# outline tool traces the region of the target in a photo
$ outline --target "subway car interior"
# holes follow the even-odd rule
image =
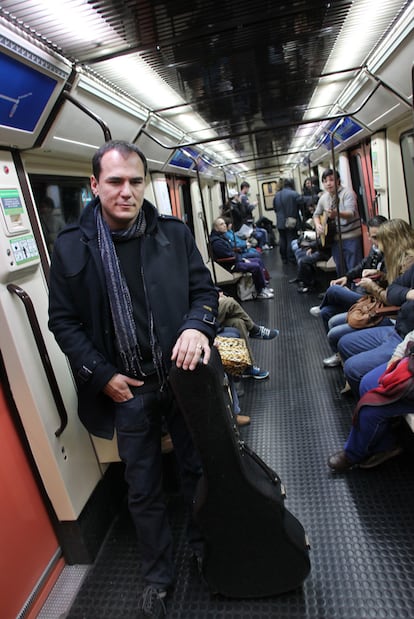
[[[124,470],[115,441],[90,435],[78,418],[76,383],[69,364],[48,327],[49,274],[54,242],[62,229],[75,222],[94,195],[90,183],[92,154],[109,139],[135,143],[149,160],[145,196],[163,215],[180,218],[189,229],[215,286],[236,299],[255,323],[280,332],[273,340],[255,339],[250,343],[256,365],[268,375],[261,380],[240,377],[232,392],[250,423],[239,427],[233,417],[231,448],[250,451],[278,488],[287,488],[283,506],[304,527],[308,568],[291,588],[280,585],[295,559],[284,548],[272,550],[273,532],[281,520],[270,524],[268,544],[253,502],[240,495],[241,510],[224,515],[216,504],[215,528],[237,530],[235,554],[226,558],[227,577],[239,593],[232,595],[211,585],[211,574],[192,555],[186,533],[189,516],[182,497],[174,444],[163,443],[163,489],[173,536],[175,583],[167,599],[167,616],[176,619],[404,619],[414,616],[414,409],[394,419],[393,428],[402,449],[398,455],[373,468],[354,467],[340,474],[327,467],[328,456],[344,448],[358,397],[346,390],[343,366],[325,367],[322,360],[332,355],[321,318],[308,310],[319,305],[332,280],[344,274],[329,258],[317,263],[314,285],[301,294],[297,284],[298,265],[281,257],[274,198],[287,178],[301,195],[307,178],[316,178],[313,206],[319,198],[323,170],[339,172],[342,185],[355,193],[365,257],[371,248],[367,221],[378,215],[414,224],[414,1],[404,0],[295,0],[291,2],[124,0],[0,0],[0,430],[1,434],[0,619],[132,619],[138,616],[138,598],[144,586],[140,569],[140,550],[128,507]],[[210,240],[213,223],[246,181],[255,221],[267,227],[266,243],[259,250],[273,292],[266,298],[242,298],[242,286],[250,281],[247,275],[226,268],[214,256]],[[253,587],[263,568],[275,592]],[[221,439],[212,431],[212,453]],[[256,537],[263,543],[251,550]]]

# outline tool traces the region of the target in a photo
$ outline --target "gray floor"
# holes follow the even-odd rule
[[[243,438],[278,473],[287,487],[286,506],[304,525],[311,542],[311,573],[299,590],[269,599],[231,600],[211,596],[205,584],[201,582],[191,560],[183,529],[183,510],[180,498],[172,495],[170,501],[170,514],[174,532],[177,582],[168,602],[169,617],[179,619],[212,619],[218,617],[233,619],[363,619],[382,619],[414,617],[414,541],[413,537],[414,489],[412,436],[403,423],[400,430],[406,449],[402,455],[373,470],[354,470],[341,475],[331,473],[326,464],[327,456],[341,447],[348,432],[354,401],[338,395],[343,384],[342,369],[323,369],[321,359],[330,354],[320,319],[310,316],[309,307],[318,303],[317,293],[302,296],[288,280],[295,275],[295,267],[282,265],[275,249],[266,256],[276,299],[244,303],[245,307],[258,323],[281,328],[280,339],[271,342],[253,341],[257,363],[272,372],[268,381],[243,380],[245,393],[241,401],[242,411],[252,417],[251,426],[242,429]],[[119,516],[95,564],[88,574],[68,614],[69,619],[128,619],[136,616],[136,603],[140,584],[135,537],[126,508]]]

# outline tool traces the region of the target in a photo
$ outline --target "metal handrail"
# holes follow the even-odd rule
[[[55,436],[59,437],[68,425],[68,415],[66,410],[49,356],[39,324],[32,301],[27,292],[17,285],[11,283],[6,286],[10,293],[16,294],[20,299],[23,302],[42,363],[44,369],[46,374],[53,397],[61,423],[59,428],[55,432]]]

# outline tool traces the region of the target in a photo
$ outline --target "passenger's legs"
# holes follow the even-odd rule
[[[379,378],[385,371],[388,363],[384,363],[370,371],[362,377],[360,384],[359,391],[359,396],[361,397],[368,391],[377,387],[379,383]]]
[[[128,484],[128,500],[130,513],[136,529],[140,554],[142,574],[145,582],[156,586],[161,589],[165,589],[172,584],[174,575],[172,556],[172,538],[162,488],[161,441],[161,412],[158,400],[158,391],[136,395],[133,399],[116,404],[115,419],[119,454],[125,465],[125,478]]]
[[[355,396],[358,397],[359,393],[359,387],[362,377],[370,371],[380,365],[389,361],[395,348],[402,340],[393,327],[381,327],[358,331],[344,336],[339,342],[338,347],[339,352],[343,360],[342,354],[343,348],[342,344],[344,340],[352,340],[354,336],[358,337],[363,331],[365,344],[370,341],[372,345],[368,349],[347,358],[344,364],[344,374]],[[375,334],[371,337],[367,336],[365,332],[370,332],[377,331],[376,338]],[[384,335],[380,344],[375,346],[374,342],[378,343],[380,338],[381,330]]]
[[[362,407],[359,412],[356,424],[352,427],[344,448],[347,456],[351,462],[361,462],[374,453],[389,451],[395,447],[395,439],[390,429],[390,422],[393,417],[401,416],[412,410],[413,403],[406,400],[400,400],[390,404],[381,406],[373,406],[367,405]]]
[[[283,262],[286,263],[288,259],[288,249],[287,242],[288,244],[287,235],[287,231],[284,229],[279,229],[279,251]]]
[[[324,297],[320,306],[321,310],[320,314],[323,320],[326,331],[330,331],[331,325],[328,325],[329,320],[334,316],[348,310],[362,295],[351,290],[349,288],[337,285],[332,285],[327,288]]]
[[[328,342],[333,352],[338,352],[338,343],[341,338],[347,334],[356,331],[351,327],[350,327],[346,321],[346,314],[339,314],[330,319],[329,326],[337,318],[336,325],[329,329],[327,336]],[[338,320],[340,316],[343,320]]]
[[[351,239],[342,239],[342,249],[344,258],[345,266],[345,272],[349,271],[359,264],[362,260],[363,256],[362,237]]]
[[[360,329],[343,337],[338,344],[338,350],[341,356],[344,361],[353,356],[362,352],[369,351],[379,346],[389,337],[395,332],[396,334],[394,327],[390,326],[384,327],[373,327],[366,329]]]
[[[244,262],[240,262],[237,267],[237,270],[241,272],[247,272],[251,273],[253,280],[254,285],[257,293],[260,293],[266,285],[264,275],[260,266],[252,261],[248,263]]]

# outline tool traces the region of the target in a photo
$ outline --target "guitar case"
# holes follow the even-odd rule
[[[233,598],[250,598],[270,596],[293,590],[303,582],[310,570],[309,547],[303,526],[285,507],[285,491],[279,476],[251,449],[241,440],[233,412],[228,382],[217,350],[213,347],[210,362],[206,365],[200,363],[194,371],[179,369],[174,365],[170,371],[170,384],[202,460],[203,472],[194,502],[194,517],[204,535],[205,549],[202,565],[202,574],[211,592]]]

